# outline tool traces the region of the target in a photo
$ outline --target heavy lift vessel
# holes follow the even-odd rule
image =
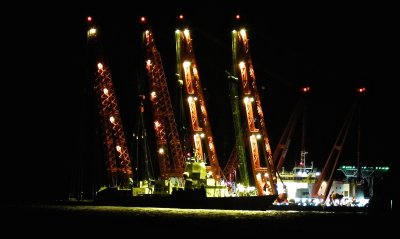
[[[239,59],[234,66],[239,73],[241,84],[241,97],[244,103],[244,113],[247,124],[245,136],[248,140],[249,153],[251,160],[251,166],[257,194],[250,197],[230,197],[227,187],[224,183],[226,179],[220,168],[213,140],[205,102],[193,49],[191,35],[187,28],[177,29],[176,36],[178,81],[182,87],[184,97],[187,101],[186,108],[189,115],[190,126],[188,134],[190,137],[183,150],[178,137],[174,117],[160,55],[157,50],[151,29],[147,28],[144,32],[144,39],[147,51],[146,57],[146,69],[150,83],[149,96],[152,105],[153,121],[157,144],[161,179],[168,184],[168,190],[163,189],[160,193],[150,189],[147,193],[134,195],[128,190],[122,190],[118,187],[107,188],[98,192],[99,201],[111,203],[125,203],[140,206],[164,206],[202,208],[240,209],[267,209],[277,195],[275,171],[273,165],[272,156],[263,116],[260,99],[256,85],[253,67],[248,51],[248,40],[245,30],[241,29],[234,37],[234,59]],[[173,187],[172,181],[182,182],[183,177],[184,186]],[[253,108],[255,108],[256,117],[254,117]],[[263,163],[260,162],[260,157],[264,159]],[[244,166],[248,162],[241,161]],[[181,15],[179,19],[184,19]]]
[[[156,139],[161,182],[165,185],[160,190],[143,190],[131,190],[133,178],[139,178],[133,172],[120,117],[116,98],[112,83],[110,71],[103,56],[95,53],[95,91],[98,97],[99,114],[102,127],[102,134],[106,165],[110,183],[108,189],[98,191],[102,199],[109,199],[116,203],[125,203],[146,206],[164,206],[202,208],[256,209],[267,207],[278,194],[277,179],[281,175],[284,180],[290,180],[290,175],[282,170],[282,165],[293,134],[293,126],[304,103],[299,101],[298,107],[292,117],[274,153],[272,155],[252,63],[249,52],[248,36],[244,28],[233,29],[232,47],[233,53],[233,72],[228,77],[231,81],[231,98],[236,140],[234,150],[222,174],[215,149],[202,88],[194,55],[191,36],[187,28],[177,29],[176,40],[178,80],[186,100],[182,102],[189,114],[188,138],[182,137],[184,143],[181,145],[160,55],[157,50],[151,29],[148,25],[143,35],[146,49],[146,70],[150,84],[148,99],[152,104],[153,122]],[[314,185],[311,195],[315,198],[320,198],[325,202],[334,183],[332,176],[337,167],[338,161],[349,127],[353,111],[348,116],[328,159],[320,177],[316,174],[306,183]],[[228,192],[224,180],[232,181],[232,173],[236,174],[237,169],[239,173],[239,182],[246,188],[251,188],[250,184],[255,183],[256,197],[237,197],[243,199],[215,199],[227,196],[235,196],[252,195]],[[96,53],[100,53],[97,37],[98,33],[92,19],[88,18],[89,25],[88,36],[88,44]],[[312,175],[315,171],[305,165],[306,152],[303,139],[299,166],[294,169],[296,175],[303,174]],[[359,163],[355,174],[346,166],[339,168],[349,177],[357,176],[357,181],[364,172]],[[142,94],[139,110],[141,121],[137,124],[144,129],[143,110],[143,101],[147,98]],[[372,172],[384,172],[388,168],[382,167]],[[250,162],[252,178],[246,168]],[[327,183],[322,181],[330,171]],[[360,88],[358,93],[363,93],[366,88]],[[139,186],[151,188],[151,184]],[[310,89],[306,87],[302,91],[306,92]],[[256,206],[261,202],[262,207]],[[149,162],[148,158],[144,161]]]

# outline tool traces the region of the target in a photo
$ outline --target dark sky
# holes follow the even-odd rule
[[[308,98],[307,140],[308,160],[321,167],[327,158],[349,108],[356,96],[355,88],[362,86],[368,88],[362,104],[362,139],[361,160],[370,165],[392,165],[390,152],[387,148],[385,134],[389,129],[387,119],[392,118],[388,109],[390,97],[381,97],[388,81],[383,74],[390,66],[387,53],[391,50],[389,33],[392,16],[386,7],[373,5],[313,5],[279,6],[255,4],[251,1],[222,3],[203,1],[196,4],[180,1],[154,8],[155,3],[150,2],[133,8],[128,3],[84,6],[73,4],[54,7],[52,11],[40,11],[27,19],[24,25],[35,33],[16,40],[20,48],[16,52],[24,62],[33,62],[26,72],[16,69],[15,74],[26,84],[21,88],[17,80],[15,88],[25,97],[15,110],[20,115],[17,129],[23,148],[16,147],[17,161],[9,164],[18,172],[5,176],[14,185],[24,186],[32,195],[53,193],[59,196],[68,191],[73,168],[78,163],[85,164],[85,177],[91,180],[102,173],[90,172],[91,164],[95,161],[93,127],[90,117],[89,82],[86,65],[86,18],[89,14],[95,19],[100,31],[100,39],[109,62],[124,126],[128,141],[134,129],[137,109],[137,80],[144,75],[144,70],[139,68],[141,59],[141,30],[139,16],[147,16],[151,24],[170,84],[175,72],[175,45],[174,32],[177,14],[184,14],[190,26],[200,77],[205,91],[209,116],[220,163],[223,167],[232,148],[232,126],[227,84],[224,71],[231,70],[231,33],[234,15],[239,13],[248,30],[251,52],[258,84],[262,86],[263,108],[271,144],[274,149],[300,95],[298,88],[308,84],[312,90]],[[355,164],[355,127],[349,132],[348,145],[344,150],[343,163]],[[298,134],[292,143],[294,151],[288,155],[297,159],[299,143]],[[287,158],[289,169],[293,166]]]

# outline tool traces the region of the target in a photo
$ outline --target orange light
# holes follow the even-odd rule
[[[140,21],[141,19],[141,22],[145,23],[143,22],[146,22],[146,18],[145,17],[141,17]]]
[[[182,15],[183,14],[179,15],[179,19],[181,19],[181,20],[185,17]]]
[[[92,21],[92,17],[90,16],[88,16],[87,19],[88,22],[91,22]]]
[[[303,87],[301,90],[305,93],[309,91],[310,91],[310,87]]]
[[[240,15],[238,13],[236,16],[237,21],[238,20],[240,19]]]

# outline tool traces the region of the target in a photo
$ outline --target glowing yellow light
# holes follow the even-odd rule
[[[150,59],[146,61],[146,63],[149,67],[151,64],[151,60]]]
[[[153,90],[150,94],[150,95],[153,100],[156,96],[156,92],[154,91]]]
[[[112,116],[109,118],[110,122],[114,124],[115,120],[116,119]]]
[[[117,144],[116,149],[119,153],[121,151],[121,147],[118,145]]]
[[[187,29],[185,29],[184,32],[185,37],[188,38],[189,38],[189,30]]]
[[[256,177],[259,181],[261,178],[261,174],[259,173],[257,173]]]
[[[162,148],[161,147],[158,151],[159,154],[164,154],[164,149]]]
[[[239,64],[239,66],[241,70],[245,68],[245,64],[242,60]]]
[[[103,64],[102,63],[98,63],[97,66],[99,70],[102,70],[103,68]]]
[[[244,97],[244,100],[243,98],[244,103],[246,103],[247,104],[249,100],[249,98],[248,97]]]
[[[140,21],[141,19],[141,22],[145,22],[146,20],[146,18],[145,17],[141,17]]]
[[[196,66],[195,68],[195,64],[193,67],[193,74],[196,76],[198,76],[198,72]]]
[[[201,138],[204,138],[205,136],[204,132],[203,134],[202,132],[200,135]]]
[[[185,61],[184,63],[183,61],[183,65],[186,69],[187,68],[189,67],[191,63],[189,61]]]
[[[188,97],[188,102],[192,102],[193,101],[193,97],[191,96]]]
[[[241,35],[244,39],[246,36],[246,30],[245,29],[241,29],[240,32]]]
[[[89,36],[95,36],[97,31],[96,28],[90,28],[89,31]]]
[[[145,32],[146,35],[150,33],[149,32],[147,29]]]
[[[103,91],[104,94],[108,95],[108,91],[109,92],[107,88],[104,88]]]
[[[262,139],[261,134],[257,134],[256,137],[257,139],[261,139],[261,137]]]

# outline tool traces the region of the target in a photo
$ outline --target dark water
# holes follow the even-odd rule
[[[346,237],[350,235],[368,235],[373,232],[381,232],[386,234],[395,230],[390,220],[392,212],[329,212],[307,211],[283,211],[279,210],[257,211],[213,210],[125,207],[113,206],[57,205],[38,205],[2,205],[3,228],[15,237],[22,235],[38,236],[43,235],[59,238],[70,237],[124,236],[131,238],[152,236],[196,238],[200,237],[207,238],[213,238],[223,236],[247,236],[251,235],[263,237],[270,235],[297,235],[301,237],[337,235]]]

